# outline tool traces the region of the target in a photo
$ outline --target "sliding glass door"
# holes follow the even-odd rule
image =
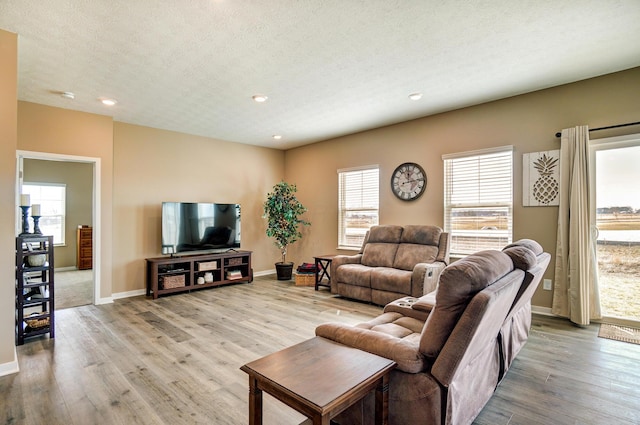
[[[605,320],[621,322],[640,322],[640,135],[591,140],[592,151],[591,159],[595,172],[592,178],[592,197],[595,201],[597,237],[598,277],[602,314]]]

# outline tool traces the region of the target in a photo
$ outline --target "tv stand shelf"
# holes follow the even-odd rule
[[[153,258],[146,259],[146,294],[156,299],[161,295],[188,291],[219,286],[229,284],[253,281],[253,271],[251,265],[251,251],[235,251],[230,252]]]

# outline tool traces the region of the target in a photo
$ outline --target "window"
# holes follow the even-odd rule
[[[363,242],[365,234],[370,227],[378,224],[379,218],[379,170],[377,165],[367,167],[338,170],[339,180],[339,194],[338,207],[339,211],[338,224],[339,233],[338,238],[339,247],[349,249],[360,248]]]
[[[54,245],[61,245],[65,244],[65,214],[66,192],[66,185],[62,184],[34,183],[23,183],[22,188],[22,194],[30,194],[30,200],[32,205],[37,204],[41,204],[41,217],[39,221],[39,227],[44,235],[53,235]]]
[[[451,255],[465,255],[486,249],[501,249],[507,244],[512,242],[513,188],[513,146],[455,154],[443,155],[445,188],[445,230],[451,233]]]

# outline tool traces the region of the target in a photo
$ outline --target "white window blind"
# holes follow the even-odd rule
[[[378,224],[379,216],[379,170],[377,165],[362,168],[338,170],[339,180],[339,194],[338,207],[339,211],[338,224],[338,243],[340,248],[360,248],[367,230],[372,226]]]
[[[451,255],[465,255],[486,249],[501,249],[507,244],[512,242],[513,212],[513,146],[448,155],[443,155],[445,175],[445,230],[451,233]]]
[[[41,217],[39,220],[39,227],[43,235],[53,235],[54,245],[61,245],[65,244],[66,191],[66,185],[62,184],[44,183],[28,183],[24,182],[22,186],[22,193],[30,195],[31,204],[41,204]]]

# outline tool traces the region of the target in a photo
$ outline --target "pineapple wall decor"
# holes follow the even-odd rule
[[[523,154],[523,206],[559,206],[559,150],[547,151]]]

